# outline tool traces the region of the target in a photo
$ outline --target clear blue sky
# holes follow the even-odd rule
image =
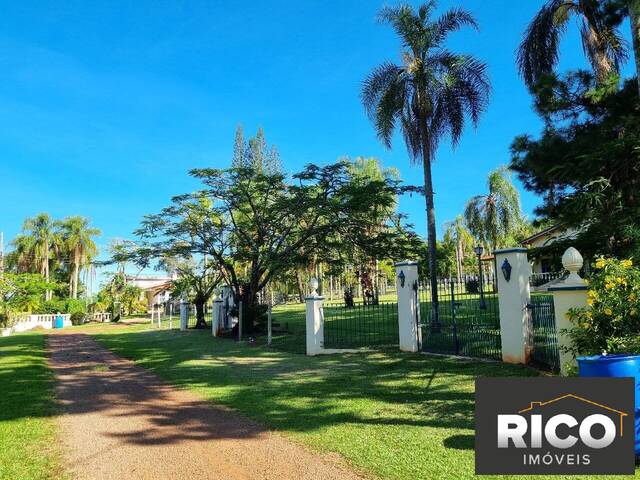
[[[24,218],[45,210],[55,217],[78,214],[90,217],[103,232],[100,245],[114,237],[129,238],[143,215],[164,207],[172,195],[191,191],[196,185],[185,173],[192,167],[226,167],[230,161],[235,127],[241,122],[249,134],[262,125],[270,142],[278,146],[286,169],[293,172],[307,162],[329,163],[341,156],[376,156],[387,166],[398,167],[405,182],[421,184],[421,167],[411,166],[400,137],[389,152],[378,141],[359,101],[360,82],[373,67],[387,59],[398,60],[399,42],[389,27],[377,24],[374,18],[383,1],[302,1],[227,2],[207,0],[113,1],[0,1],[0,227],[7,240],[16,235]],[[478,18],[481,32],[467,31],[451,37],[450,48],[474,54],[488,63],[494,90],[489,108],[477,132],[469,127],[456,151],[443,144],[434,167],[438,227],[461,213],[468,198],[484,191],[487,172],[509,161],[509,146],[516,134],[540,132],[540,122],[531,110],[531,100],[516,72],[513,53],[526,26],[543,1],[472,0],[442,1],[440,9],[461,4]],[[420,234],[425,234],[424,205],[422,197],[404,198],[400,204]],[[572,29],[563,45],[562,57],[565,68],[584,65],[576,31]],[[538,202],[531,194],[522,192],[524,210],[529,214]]]

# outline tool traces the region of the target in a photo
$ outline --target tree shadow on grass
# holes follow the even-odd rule
[[[0,338],[0,422],[29,417],[48,417],[55,414],[56,408],[53,392],[53,380],[51,372],[48,367],[45,352],[43,335],[38,333],[26,333]]]
[[[232,407],[271,428],[303,432],[311,431],[338,424],[428,427],[451,429],[473,429],[474,394],[472,381],[476,376],[525,375],[530,371],[498,364],[465,362],[441,358],[394,353],[314,357],[294,355],[254,348],[228,340],[213,340],[207,332],[139,332],[130,334],[96,335],[99,341],[122,356],[134,359],[166,380],[179,386],[202,388],[209,400]]]
[[[474,435],[458,434],[446,438],[443,442],[443,446],[447,448],[455,449],[460,450],[475,450],[475,439]]]

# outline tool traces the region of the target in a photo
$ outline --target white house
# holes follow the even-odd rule
[[[147,301],[148,309],[150,310],[159,305],[166,305],[170,299],[170,294],[177,276],[132,276],[126,275],[126,284],[133,285],[141,289],[143,294]]]
[[[547,228],[521,241],[521,245],[527,248],[540,248],[551,244],[559,240],[570,240],[575,238],[578,232],[576,229],[567,227],[559,224]],[[535,259],[532,263],[532,274],[539,274],[552,273],[561,269],[561,259],[559,255],[557,257],[551,254]]]

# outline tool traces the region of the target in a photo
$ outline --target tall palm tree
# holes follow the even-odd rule
[[[521,211],[519,193],[511,181],[509,172],[506,167],[501,167],[489,173],[488,182],[488,195],[478,195],[469,200],[466,206],[464,215],[467,226],[472,234],[482,243],[488,246],[494,251],[501,246],[501,242],[509,237],[516,231],[520,229],[524,220]]]
[[[50,263],[52,259],[52,245],[54,237],[54,223],[51,218],[47,213],[41,213],[32,218],[28,218],[24,221],[22,229],[25,237],[18,241],[23,242],[22,248],[30,245],[30,255],[39,272],[45,279],[48,283],[50,279]],[[50,301],[52,294],[51,290],[47,290],[45,294],[45,299]]]
[[[626,47],[618,31],[607,19],[604,8],[606,2],[599,0],[547,0],[528,27],[517,52],[517,61],[520,72],[528,86],[532,86],[545,74],[551,73],[558,62],[561,35],[565,32],[571,18],[575,17],[578,21],[584,51],[596,75],[596,79],[601,83],[613,72],[617,72],[620,64],[626,57]]]
[[[460,9],[452,9],[435,20],[431,18],[436,7],[436,1],[428,1],[415,9],[405,4],[391,8],[383,8],[378,15],[380,21],[391,25],[402,41],[402,64],[398,65],[388,62],[381,64],[365,79],[362,90],[363,104],[377,131],[378,136],[389,149],[394,131],[399,126],[412,159],[423,164],[432,302],[435,324],[439,323],[436,260],[436,224],[431,166],[439,143],[445,135],[449,135],[454,146],[459,142],[467,116],[476,125],[487,104],[490,90],[485,64],[471,56],[454,53],[446,49],[445,42],[449,34],[465,26],[477,29],[477,23],[470,14]]]
[[[459,283],[462,282],[462,275],[464,268],[464,259],[466,254],[471,251],[473,244],[473,238],[465,224],[464,218],[462,215],[458,215],[454,221],[448,222],[445,225],[446,234],[455,242],[456,268],[457,279]]]
[[[25,273],[33,271],[39,271],[40,267],[35,262],[33,254],[35,246],[35,242],[33,237],[24,233],[19,233],[12,241],[13,250],[12,255],[16,270],[20,273]]]
[[[60,222],[60,227],[65,243],[66,249],[69,254],[69,262],[72,269],[70,280],[70,297],[74,299],[78,297],[78,288],[80,271],[97,255],[97,247],[92,238],[101,234],[100,230],[90,227],[90,221],[86,218],[79,216],[71,216]]]

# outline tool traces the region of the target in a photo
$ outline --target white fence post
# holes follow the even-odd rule
[[[324,347],[324,325],[323,310],[322,306],[324,297],[318,295],[317,290],[318,282],[315,278],[311,278],[310,284],[312,291],[309,297],[305,297],[306,305],[306,355],[311,356],[317,355],[323,353]]]
[[[585,281],[578,275],[578,271],[582,268],[583,263],[583,259],[580,253],[574,247],[570,247],[563,253],[562,262],[564,268],[569,271],[569,276],[563,281],[549,288],[553,295],[555,316],[555,322],[558,341],[561,374],[566,375],[569,369],[576,363],[571,353],[565,352],[562,349],[570,345],[570,339],[560,331],[564,329],[571,329],[573,326],[569,320],[568,315],[568,311],[573,308],[582,308],[587,307],[587,292],[588,288]]]
[[[223,302],[222,298],[216,297],[213,302],[212,315],[212,335],[215,337],[219,336],[220,332],[220,326],[222,314]]]
[[[395,264],[396,274],[396,284],[398,303],[399,346],[401,351],[416,352],[420,349],[421,342],[420,315],[418,292],[418,263],[413,261],[400,262]]]
[[[188,311],[189,305],[185,300],[181,299],[180,304],[180,330],[183,331],[187,329],[188,317]]]
[[[530,292],[529,281],[531,270],[528,260],[527,249],[523,248],[512,248],[510,249],[498,250],[494,252],[497,270],[496,275],[498,292],[500,327],[502,351],[502,358],[505,363],[527,364],[531,350],[531,328],[528,307],[530,300]]]

